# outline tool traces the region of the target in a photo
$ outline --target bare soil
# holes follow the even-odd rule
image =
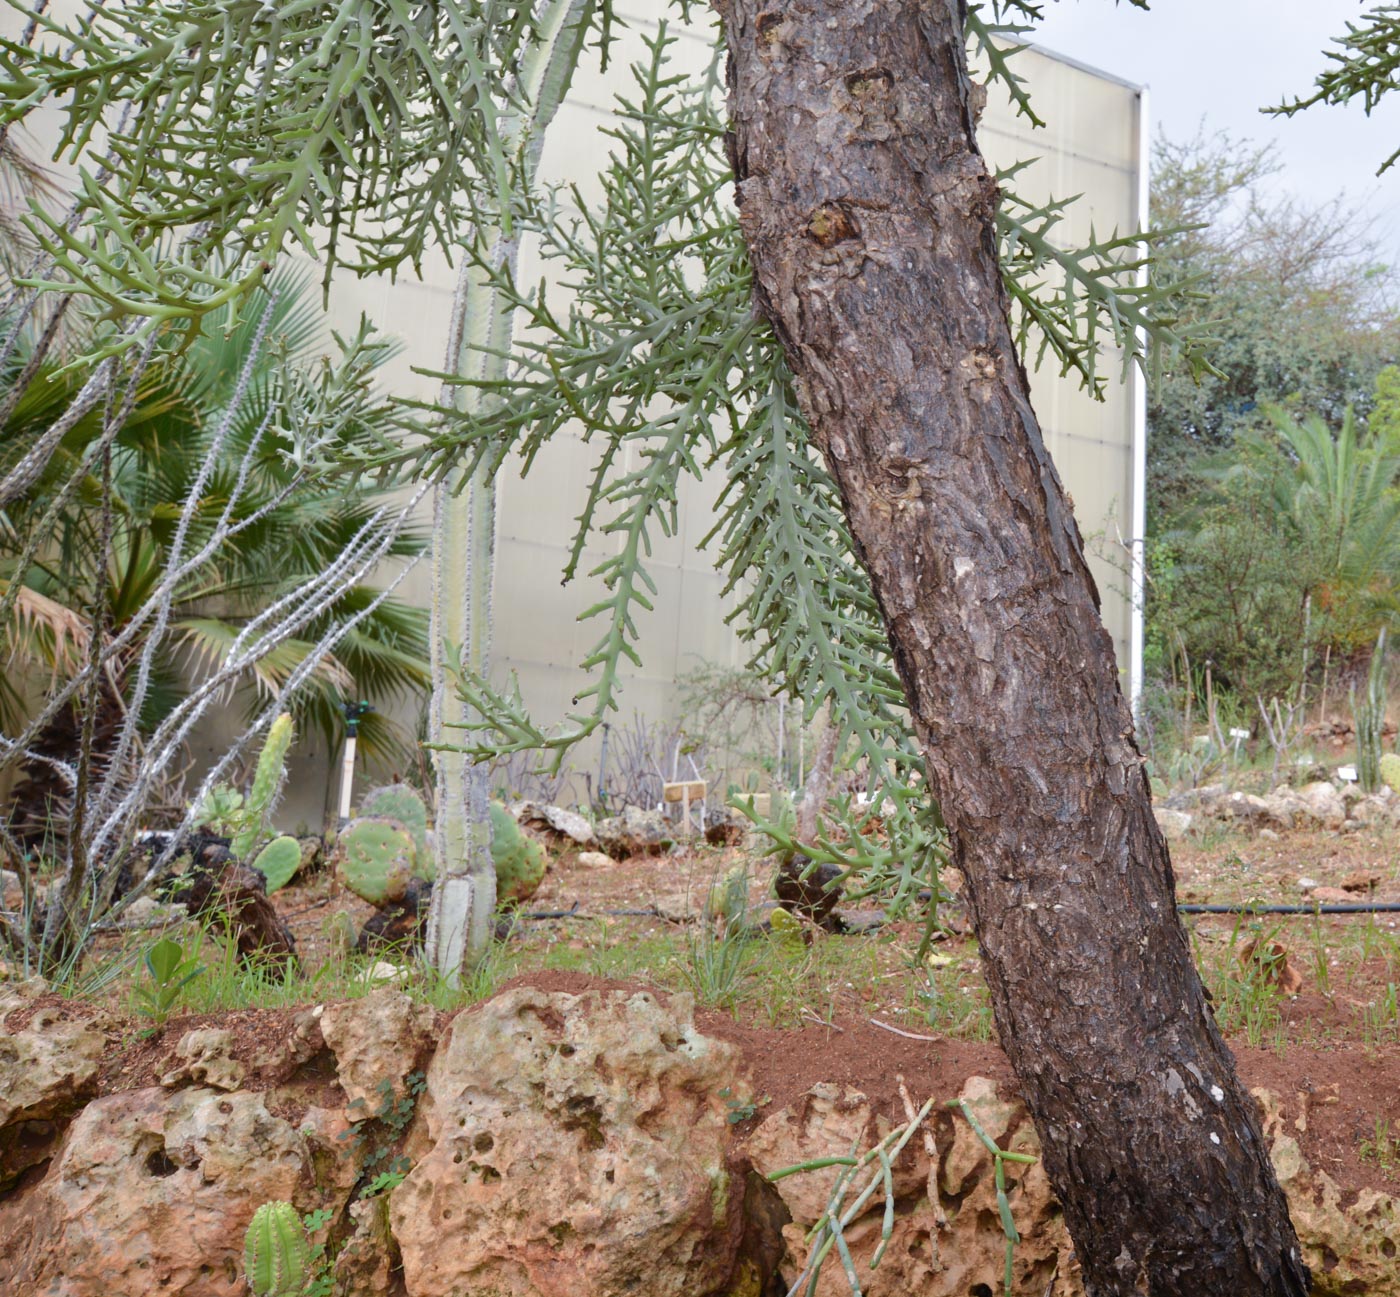
[[[1400,1194],[1400,1020],[1395,1003],[1400,974],[1400,915],[1187,917],[1204,977],[1247,1084],[1275,1092],[1307,1158],[1353,1193],[1369,1187]],[[773,952],[774,938],[755,939],[752,966],[721,1004],[698,1003],[697,1025],[737,1047],[750,1074],[755,1120],[790,1103],[819,1080],[860,1088],[882,1112],[901,1114],[900,1076],[916,1097],[955,1096],[969,1075],[991,1076],[1009,1093],[1015,1081],[991,1033],[975,948],[954,902],[942,915],[952,930],[932,946],[934,966],[921,972],[915,959],[924,928],[921,915],[886,924],[867,936],[819,936],[810,947]],[[743,848],[696,848],[681,854],[634,858],[606,868],[582,868],[573,849],[556,853],[545,882],[500,953],[496,990],[523,983],[572,992],[608,984],[694,994],[693,944],[704,940],[703,901],[711,886],[737,864],[750,859],[752,918],[762,919],[772,862],[746,857]],[[1216,902],[1303,900],[1300,877],[1322,886],[1357,888],[1356,899],[1400,900],[1400,844],[1389,833],[1298,832],[1272,840],[1211,830],[1173,846],[1180,899]],[[151,1084],[172,1067],[175,1043],[191,1028],[217,1024],[235,1032],[235,1054],[247,1062],[270,1035],[286,1031],[296,1008],[245,1009],[172,1017],[159,1031],[129,1012],[121,995],[109,994],[101,1005],[45,995],[12,1014],[4,1026],[13,1031],[41,1007],[60,1007],[67,1016],[100,1016],[113,1036],[100,1082],[103,1093]],[[293,930],[308,974],[331,958],[330,916],[343,908],[358,925],[371,912],[323,872],[278,893],[276,905]],[[1252,941],[1283,954],[1263,963],[1245,954]],[[269,1089],[277,1079],[252,1076],[250,1086]]]

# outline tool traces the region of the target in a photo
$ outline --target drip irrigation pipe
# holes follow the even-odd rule
[[[1400,902],[1370,902],[1366,903],[1304,905],[1300,904],[1245,904],[1227,905],[1205,904],[1180,904],[1177,908],[1181,914],[1213,914],[1256,915],[1271,914],[1294,915],[1332,915],[1400,912]]]

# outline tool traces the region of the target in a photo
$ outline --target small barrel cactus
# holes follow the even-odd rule
[[[492,838],[492,855],[496,870],[498,903],[514,902],[518,903],[528,900],[538,888],[546,872],[546,854],[541,844],[524,834],[516,821],[501,803],[491,802],[490,807]]]
[[[253,868],[263,875],[269,895],[286,885],[297,872],[302,862],[302,848],[297,839],[284,835],[274,839],[263,848],[252,862]]]
[[[334,852],[336,877],[348,889],[371,904],[378,906],[400,900],[419,865],[412,835],[406,827],[394,820],[359,818],[352,821],[338,836]]]
[[[1381,756],[1379,763],[1379,773],[1381,781],[1396,793],[1400,793],[1400,755],[1393,753],[1388,753]]]
[[[419,860],[420,877],[432,877],[431,856],[428,841],[428,815],[425,802],[418,792],[407,784],[399,783],[380,787],[369,792],[361,802],[359,813],[360,818],[391,819],[403,825],[412,835]]]
[[[245,1235],[245,1278],[254,1297],[294,1297],[305,1289],[310,1267],[310,1248],[301,1220],[292,1204],[284,1201],[273,1201],[262,1204],[256,1211]]]
[[[290,716],[283,712],[273,720],[258,759],[251,788],[245,801],[243,826],[233,838],[230,848],[239,860],[246,860],[267,830],[268,818],[280,793],[285,774],[286,759],[293,739],[293,724]]]

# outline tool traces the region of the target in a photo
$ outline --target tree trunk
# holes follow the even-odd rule
[[[802,406],[842,494],[852,534],[873,582],[957,863],[964,873],[1001,1039],[1022,1085],[1092,1296],[1303,1297],[1308,1278],[1254,1111],[1211,1017],[1175,909],[1174,881],[1077,528],[1029,403],[1028,383],[1013,342],[993,231],[996,191],[975,143],[960,0],[718,0],[731,54],[733,156],[758,305],[772,321],[796,375]]]

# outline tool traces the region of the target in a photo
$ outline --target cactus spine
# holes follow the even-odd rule
[[[256,1211],[245,1235],[245,1278],[254,1297],[293,1297],[305,1288],[310,1264],[310,1248],[300,1218],[291,1204],[282,1200],[262,1204]]]
[[[286,759],[293,739],[293,721],[287,713],[281,713],[272,722],[258,759],[251,788],[244,807],[245,819],[243,827],[232,837],[231,850],[241,860],[246,859],[267,832],[269,816],[279,795],[285,774]]]

